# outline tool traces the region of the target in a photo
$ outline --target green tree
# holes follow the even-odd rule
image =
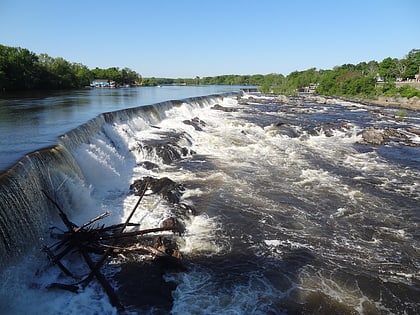
[[[415,96],[420,97],[420,90],[414,88],[408,85],[404,85],[398,89],[398,94],[399,92],[400,96],[408,98],[415,97]]]
[[[407,75],[408,63],[407,59],[399,59],[401,60],[397,60],[396,65],[396,73],[398,77],[403,79],[407,78]]]
[[[325,70],[321,71],[321,75],[318,87],[316,92],[324,95],[334,95],[337,91],[337,82],[336,78],[338,74],[338,72],[333,70]]]
[[[420,68],[419,70],[420,64],[420,49],[413,49],[407,54],[406,59],[407,67],[406,72],[406,76],[409,78],[414,78],[415,74],[420,74]]]
[[[85,65],[78,63],[73,63],[71,66],[74,73],[77,81],[76,84],[78,87],[87,86],[89,85],[92,79],[92,75],[90,70]]]
[[[383,61],[379,63],[379,73],[381,77],[387,80],[391,79],[396,77],[398,72],[397,67],[398,59],[388,57],[383,60]]]
[[[36,86],[38,79],[37,63],[38,59],[35,54],[26,49],[15,47],[9,47],[0,45],[0,85],[1,90],[21,90],[33,88]]]
[[[398,89],[396,87],[395,81],[385,81],[381,87],[381,93],[387,96],[391,96],[396,94],[398,91]]]

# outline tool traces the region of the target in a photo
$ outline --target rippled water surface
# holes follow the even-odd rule
[[[24,92],[17,94],[0,94],[0,171],[7,169],[26,154],[44,147],[57,144],[57,137],[84,123],[102,113],[112,111],[157,103],[165,101],[232,91],[238,91],[240,87],[224,86],[164,86],[162,87],[149,87],[106,89],[90,89],[71,91]]]
[[[195,209],[193,213],[181,213],[165,200],[154,195],[146,195],[132,222],[141,222],[143,228],[153,227],[167,217],[176,216],[185,228],[185,233],[175,238],[183,254],[187,272],[164,271],[162,283],[155,279],[155,285],[149,285],[150,275],[122,262],[134,261],[122,256],[107,267],[129,312],[145,314],[418,314],[420,310],[420,237],[419,232],[420,206],[420,140],[417,132],[420,128],[420,113],[408,111],[402,121],[396,109],[368,107],[358,104],[333,100],[322,104],[306,99],[296,99],[293,104],[283,104],[273,97],[245,95],[240,98],[227,97],[200,103],[190,102],[168,109],[163,119],[153,121],[135,117],[107,125],[89,141],[71,150],[85,178],[84,184],[63,184],[72,196],[73,220],[80,223],[97,214],[94,210],[86,214],[85,208],[112,211],[110,222],[123,221],[138,200],[128,188],[134,180],[145,176],[166,177],[185,186],[181,201]],[[37,284],[23,288],[29,299],[43,300],[49,308],[65,314],[73,312],[110,314],[117,313],[108,303],[100,289],[93,285],[77,296],[70,293],[44,292],[43,283],[57,278],[57,271],[41,270],[33,282]],[[365,144],[361,133],[368,127],[401,131],[405,137],[391,137],[382,145]],[[9,296],[10,306],[6,310],[19,310],[19,298]],[[161,152],[166,150],[172,152],[172,159]],[[35,313],[41,314],[44,309],[35,307]],[[212,108],[217,103],[223,107]]]

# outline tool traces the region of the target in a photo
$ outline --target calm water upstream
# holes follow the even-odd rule
[[[51,283],[75,283],[90,273],[77,255],[70,255],[62,262],[75,273],[75,279],[71,279],[50,263],[40,247],[56,242],[50,236],[50,226],[64,228],[50,202],[43,196],[42,191],[50,192],[74,223],[79,225],[106,211],[111,213],[101,224],[123,223],[139,199],[129,187],[133,182],[144,177],[168,178],[183,186],[179,196],[182,206],[156,194],[147,193],[130,222],[140,224],[141,229],[155,228],[168,218],[176,219],[183,228],[183,233],[160,232],[160,237],[177,241],[187,270],[174,272],[144,261],[144,255],[118,254],[102,268],[126,308],[125,314],[396,314],[418,315],[420,309],[420,113],[408,110],[402,115],[397,109],[373,107],[337,100],[321,103],[305,98],[297,98],[293,104],[286,104],[273,97],[234,94],[193,98],[114,112],[96,117],[98,113],[148,103],[140,97],[149,92],[150,102],[187,97],[174,87],[170,87],[171,96],[156,96],[166,89],[101,90],[83,91],[45,98],[9,100],[2,112],[2,128],[8,132],[7,152],[20,152],[10,159],[7,153],[8,165],[23,153],[11,139],[20,137],[22,143],[35,136],[38,142],[31,150],[58,142],[57,146],[30,154],[11,170],[0,177],[0,314],[118,314],[97,282],[79,288],[78,293],[48,288]],[[369,126],[388,135],[386,142],[379,145],[365,144],[363,135]],[[6,118],[12,114],[20,117],[24,123],[19,127]],[[201,96],[205,91],[198,87],[183,92]],[[54,117],[54,134],[47,132],[50,121],[47,117]],[[214,88],[206,94],[227,91]],[[12,132],[26,129],[19,137]]]
[[[27,92],[0,98],[0,171],[5,170],[28,153],[57,143],[57,137],[84,123],[102,113],[112,111],[156,103],[164,101],[231,91],[238,91],[240,87],[224,86],[164,86],[160,87],[147,87],[112,89],[90,89],[73,91],[53,92]]]

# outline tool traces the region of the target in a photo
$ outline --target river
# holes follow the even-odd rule
[[[39,249],[56,241],[50,237],[50,226],[64,228],[55,214],[56,210],[40,191],[52,194],[74,223],[81,224],[106,211],[110,213],[103,224],[123,223],[140,198],[129,188],[135,181],[146,177],[167,178],[179,184],[179,205],[160,195],[147,193],[131,221],[146,229],[157,227],[168,218],[175,218],[183,228],[182,233],[160,232],[160,237],[175,240],[183,257],[186,271],[163,270],[144,260],[142,255],[117,255],[102,270],[113,286],[129,314],[418,314],[420,310],[420,145],[420,112],[376,107],[337,100],[318,102],[308,98],[297,98],[286,104],[275,97],[234,93],[193,98],[123,110],[99,116],[56,139],[57,146],[31,154],[0,178],[0,228],[2,256],[0,282],[0,314],[118,314],[97,282],[79,289],[79,293],[47,288],[52,282],[71,283],[77,281],[64,275]],[[76,254],[63,261],[81,279],[90,272]],[[375,145],[365,141],[364,133],[370,126],[389,135],[384,143]]]
[[[149,87],[106,89],[88,89],[72,91],[47,91],[11,93],[0,97],[0,171],[7,169],[26,154],[44,147],[57,144],[57,137],[75,128],[102,113],[128,108],[157,103],[162,101],[173,100],[224,92],[240,90],[238,86],[163,86],[161,87]]]

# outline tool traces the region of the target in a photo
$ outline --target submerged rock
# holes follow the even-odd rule
[[[324,123],[320,126],[316,126],[313,130],[313,132],[308,132],[311,134],[315,134],[319,135],[324,134],[326,137],[330,137],[334,136],[335,131],[339,131],[344,132],[348,131],[350,128],[348,124],[348,122],[344,121],[340,122],[330,122]]]
[[[156,164],[152,162],[148,161],[144,161],[137,164],[137,165],[142,167],[148,170],[157,169],[160,167]]]
[[[218,104],[215,104],[214,106],[209,109],[216,110],[218,110],[226,112],[235,112],[236,110],[236,109],[228,107],[225,107]]]
[[[153,133],[159,138],[151,137],[150,139],[146,139],[137,142],[137,146],[131,150],[137,151],[143,155],[147,160],[161,160],[165,164],[171,164],[186,156],[195,154],[194,150],[189,150],[188,146],[192,145],[191,136],[187,132],[174,130],[162,131],[159,130]],[[145,163],[143,167],[147,168],[153,165]]]
[[[364,144],[368,144],[379,145],[390,142],[394,142],[399,144],[416,147],[420,145],[414,141],[412,135],[418,135],[412,131],[417,131],[409,128],[406,129],[402,128],[386,128],[382,130],[369,127],[363,131],[362,135]]]
[[[114,277],[114,281],[118,282],[118,294],[123,304],[135,309],[138,313],[149,313],[152,308],[155,314],[169,314],[173,306],[173,298],[172,293],[176,288],[176,283],[165,280],[162,275],[166,270],[161,263],[143,262],[141,263],[134,261],[121,264],[121,269]]]
[[[181,216],[185,216],[192,215],[192,216],[197,215],[197,213],[196,209],[192,206],[182,202],[177,205],[177,211]]]
[[[408,137],[407,134],[400,130],[395,128],[387,128],[384,130],[384,134],[388,140],[388,138],[393,138],[397,140],[398,141],[408,141]]]
[[[206,125],[206,123],[197,117],[194,118],[189,120],[184,120],[183,123],[189,125],[193,126],[194,127],[196,131],[203,131],[202,127],[205,127]]]
[[[285,95],[284,95],[281,94],[277,96],[276,99],[277,102],[288,104],[290,103],[290,101],[289,97],[288,97]]]
[[[139,143],[138,148],[139,151],[143,151],[146,156],[156,156],[160,158],[164,164],[170,164],[181,159],[181,158],[189,155],[193,155],[195,152],[191,150],[184,146],[179,145],[178,141],[179,142],[183,141],[189,143],[191,142],[186,138],[182,138],[183,135],[177,135],[163,139],[157,140],[152,140],[147,142]]]
[[[265,127],[264,126],[264,130],[271,133],[287,136],[291,138],[295,138],[299,137],[299,134],[295,128],[295,127],[284,122],[280,121]]]
[[[410,133],[414,134],[418,136],[420,136],[420,129],[410,128],[412,127],[406,129],[406,131]]]
[[[185,231],[185,227],[177,218],[173,217],[170,217],[164,220],[160,223],[160,227],[166,228],[170,228],[173,230],[171,231],[177,232],[180,234],[184,233]]]

